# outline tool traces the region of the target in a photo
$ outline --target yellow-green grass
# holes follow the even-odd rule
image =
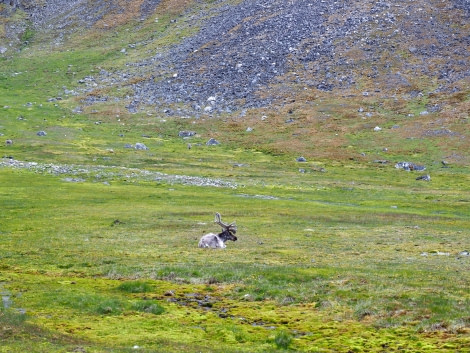
[[[75,340],[95,351],[117,350],[136,345],[149,349],[196,351],[206,346],[212,351],[265,351],[277,348],[276,342],[286,342],[279,330],[283,329],[292,337],[291,348],[303,351],[316,347],[325,351],[348,349],[379,351],[384,344],[407,347],[408,351],[432,351],[438,348],[463,349],[468,342],[468,258],[457,254],[468,247],[466,203],[457,199],[469,194],[467,189],[458,195],[439,187],[440,198],[448,197],[448,202],[436,202],[433,190],[418,188],[412,193],[404,193],[404,186],[380,187],[372,184],[349,187],[339,186],[334,176],[297,184],[278,177],[276,184],[260,185],[259,179],[248,179],[245,186],[237,189],[199,187],[143,181],[110,180],[110,186],[94,180],[71,184],[61,177],[1,168],[2,290],[12,298],[12,308],[2,311],[8,345],[12,349],[19,344],[17,335],[26,335],[27,345],[40,337],[48,342],[47,349],[61,351],[48,336],[59,334],[64,345],[76,344]],[[239,240],[222,252],[197,249],[198,239],[203,233],[216,230],[210,220],[217,210],[228,220],[236,219],[239,224]],[[157,316],[137,310],[135,301],[150,300],[165,310]],[[7,318],[19,308],[27,310],[26,325],[12,323]],[[145,282],[144,290],[126,290],[122,283],[137,280]],[[210,297],[210,307],[201,306],[194,298]],[[260,195],[278,198],[268,200]]]

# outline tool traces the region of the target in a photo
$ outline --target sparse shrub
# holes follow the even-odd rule
[[[207,279],[207,283],[208,285],[220,283],[220,281],[215,277],[209,277],[211,278]]]
[[[366,300],[364,301],[360,301],[355,305],[354,316],[357,320],[362,320],[367,317],[370,316],[376,315],[376,311],[373,304],[370,300]]]
[[[231,331],[233,331],[235,338],[236,341],[240,343],[244,343],[248,341],[248,338],[244,331],[243,331],[240,329],[234,329]]]
[[[288,331],[282,330],[281,329],[276,335],[274,339],[275,346],[279,349],[288,349],[290,345],[292,342],[292,335],[287,332]]]
[[[2,308],[0,308],[0,322],[5,325],[10,326],[8,325],[17,326],[23,324],[27,317],[24,313],[17,312],[13,310]]]
[[[121,313],[122,311],[122,304],[120,301],[113,299],[107,299],[97,305],[96,310],[97,313],[105,315],[116,315]]]
[[[142,301],[135,302],[132,307],[135,311],[150,313],[155,315],[159,315],[163,313],[164,313],[165,309],[159,303],[155,301],[141,300]]]
[[[104,302],[105,298],[97,295],[89,294],[82,294],[78,295],[68,294],[63,294],[57,299],[60,304],[79,311],[82,312],[96,312],[98,307],[99,307],[101,302]]]
[[[222,342],[233,342],[233,338],[237,343],[244,343],[250,341],[248,336],[242,328],[236,326],[238,325],[222,325],[216,328],[215,327],[213,334],[216,335],[218,340]]]
[[[356,319],[361,320],[369,316],[371,316],[375,315],[375,312],[371,309],[366,308],[362,308],[359,310],[355,311],[354,315]]]
[[[31,27],[27,27],[25,31],[22,33],[21,38],[20,38],[22,42],[29,42],[33,37],[35,33],[33,28]]]
[[[143,293],[152,291],[152,287],[149,283],[141,281],[127,281],[129,282],[125,282],[118,286],[118,290],[129,293]]]

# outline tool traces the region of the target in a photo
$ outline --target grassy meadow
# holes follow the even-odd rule
[[[76,38],[59,48],[42,48],[41,34],[32,34],[31,44],[12,57],[0,58],[0,288],[0,352],[88,352],[470,352],[470,171],[468,167],[468,94],[433,98],[451,105],[446,111],[419,116],[429,102],[420,97],[407,102],[366,97],[343,98],[318,92],[283,107],[248,111],[246,119],[231,116],[188,118],[162,116],[150,107],[131,115],[125,108],[126,84],[115,91],[105,87],[84,95],[121,94],[123,100],[84,105],[82,114],[72,113],[85,96],[64,93],[64,87],[79,92],[79,80],[126,63],[120,51],[127,27],[90,36],[101,45],[99,50]],[[225,222],[237,221],[239,239],[222,250],[197,249],[200,235],[220,229],[212,222],[217,211]],[[188,32],[167,29],[170,15],[155,24],[149,20],[132,34],[134,40],[156,36],[155,46],[171,45]],[[426,172],[408,172],[393,167],[400,160],[426,165]],[[444,136],[425,134],[443,121],[458,135]],[[366,120],[356,111],[362,106],[378,112]],[[177,136],[183,130],[196,130],[197,135],[187,140]],[[148,151],[123,147],[145,142]],[[212,137],[222,142],[217,147],[204,144]],[[428,182],[415,179],[428,172],[432,179]],[[314,105],[301,105],[302,99],[315,100]],[[136,49],[135,59],[144,53]],[[307,162],[295,161],[301,155]]]

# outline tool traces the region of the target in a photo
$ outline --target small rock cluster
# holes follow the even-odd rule
[[[399,162],[395,164],[395,168],[398,169],[402,169],[406,171],[422,171],[426,170],[426,167],[422,165],[418,165],[414,163],[410,162]],[[431,181],[431,177],[429,174],[425,174],[417,177],[416,176],[416,180],[429,181]]]
[[[395,168],[400,169],[402,169],[406,171],[422,171],[426,170],[426,167],[421,165],[418,165],[414,163],[410,162],[399,162],[395,164]]]
[[[27,169],[40,174],[50,174],[58,176],[64,175],[64,181],[71,182],[81,182],[89,180],[99,181],[109,185],[109,180],[121,179],[124,180],[136,180],[151,181],[160,183],[179,184],[206,187],[228,188],[235,189],[238,187],[236,183],[219,179],[192,176],[178,175],[172,175],[158,172],[132,168],[101,166],[90,166],[44,163],[19,161],[12,158],[4,158],[0,160],[0,168],[5,167],[19,169]]]

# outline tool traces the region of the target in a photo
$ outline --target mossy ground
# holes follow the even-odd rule
[[[245,187],[226,189],[107,179],[110,185],[104,185],[102,179],[71,183],[60,177],[2,168],[2,289],[12,300],[12,312],[3,310],[4,336],[8,349],[19,349],[37,339],[47,343],[43,351],[66,351],[77,346],[87,347],[87,351],[114,351],[138,345],[145,351],[269,351],[276,348],[274,337],[283,328],[293,337],[290,348],[301,351],[342,351],[348,349],[379,351],[385,346],[391,350],[406,347],[407,351],[464,351],[468,340],[468,258],[458,256],[458,251],[468,248],[465,188],[457,194],[445,184],[421,184],[408,194],[404,181],[383,188],[378,171],[376,180],[369,180],[349,168],[349,178],[340,174],[343,168],[331,167],[326,175],[293,175],[283,182],[279,177],[237,176],[236,181],[245,180]],[[229,220],[238,219],[240,240],[223,251],[205,251],[195,248],[200,235],[215,228],[211,223],[213,211],[220,211]],[[164,308],[164,312],[157,315],[136,310],[135,301],[149,301]],[[12,323],[5,319],[19,309],[26,309],[26,325]],[[145,283],[133,291],[135,278]],[[351,184],[352,173],[361,185]],[[41,328],[40,334],[30,328],[34,324]]]
[[[63,87],[78,88],[77,80],[130,59],[120,53],[126,27],[90,36],[101,44],[101,50],[90,46],[91,41],[68,43],[65,48],[46,51],[32,44],[15,57],[0,60],[0,155],[45,166],[34,170],[0,167],[0,291],[4,299],[0,312],[0,352],[263,352],[278,351],[331,352],[470,352],[470,297],[468,292],[470,257],[458,254],[470,249],[469,228],[470,174],[468,168],[468,94],[430,98],[452,104],[442,112],[419,116],[430,102],[420,97],[407,101],[337,96],[299,92],[297,102],[276,110],[250,110],[244,120],[230,116],[183,119],[127,113],[124,102],[95,104],[80,114],[72,114],[80,98],[63,95]],[[212,220],[216,211],[227,221],[237,220],[239,240],[220,252],[197,249],[197,243],[202,233],[218,231]],[[237,188],[200,186],[165,180],[150,180],[121,167],[171,174],[216,178],[236,184]],[[159,20],[157,32],[150,20],[132,34],[132,41],[157,36],[156,45],[168,45],[181,39],[168,25],[175,11]],[[418,173],[394,169],[393,164],[406,159],[426,166],[432,182],[415,181]],[[82,173],[55,175],[48,164],[82,166]],[[443,123],[457,134],[438,136],[425,133],[441,128]],[[198,134],[188,141],[177,136],[180,130],[195,130]],[[124,148],[124,144],[146,143],[148,152]],[[205,146],[211,136],[223,142],[220,146]],[[308,158],[306,163],[295,162],[300,154]],[[145,52],[138,49],[128,55],[139,57]],[[48,131],[46,136],[36,136],[38,130]],[[372,130],[378,124],[384,129],[378,133]],[[62,95],[62,101],[47,101]],[[443,169],[442,158],[450,164]]]

